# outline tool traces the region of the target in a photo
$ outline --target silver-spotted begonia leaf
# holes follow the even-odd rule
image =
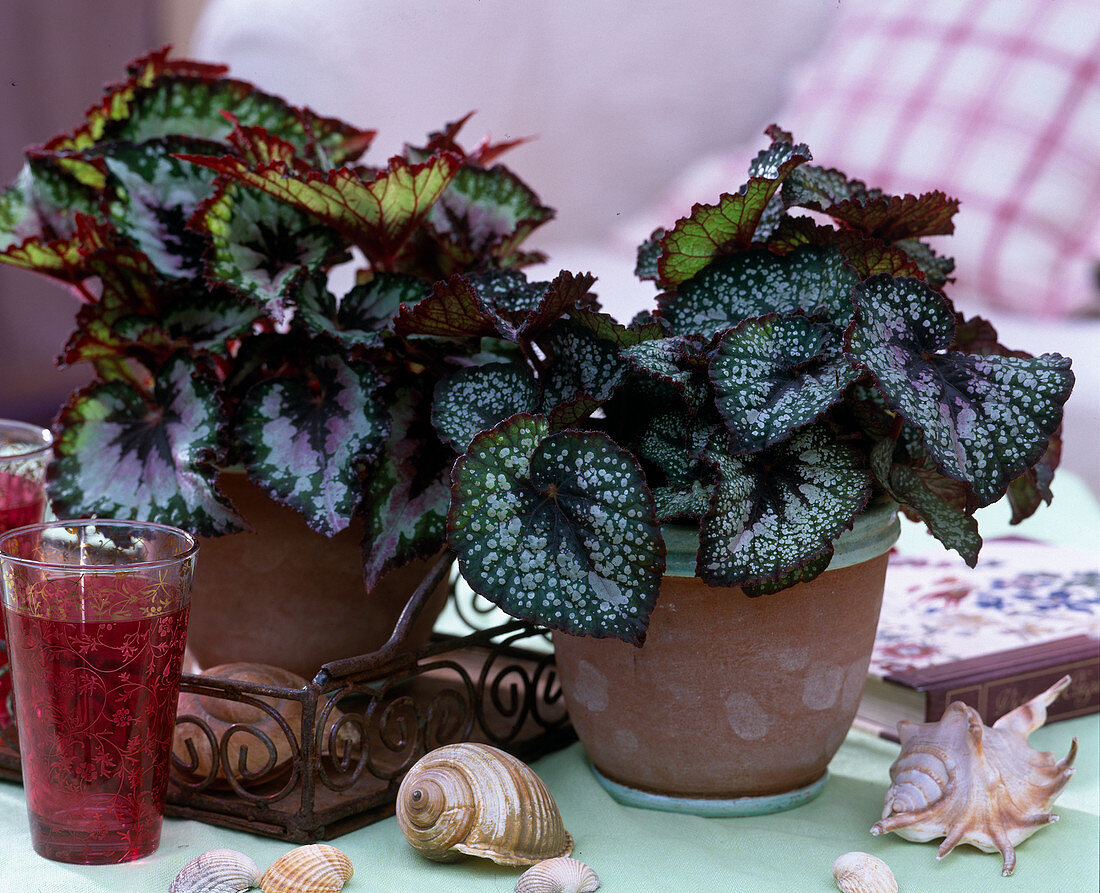
[[[989,504],[1003,496],[1009,484],[1039,460],[1062,419],[1062,408],[1071,391],[1074,380],[1069,359],[1053,353],[1033,358],[943,352],[955,335],[955,317],[943,297],[919,280],[881,276],[862,282],[855,291],[856,315],[847,335],[849,358],[871,372],[891,407],[922,431],[926,448],[946,476],[971,484],[981,506]]]
[[[711,357],[710,377],[715,389],[715,402],[730,432],[730,447],[735,453],[754,452],[788,437],[796,430],[811,422],[839,401],[848,385],[857,379],[860,373],[843,357],[841,332],[831,326],[813,322],[801,316],[779,317],[773,315],[747,321],[723,335]]]
[[[714,428],[687,413],[674,411],[661,413],[650,419],[639,437],[636,453],[643,462],[657,471],[659,480],[663,478],[664,485],[653,488],[658,520],[662,522],[682,518],[700,518],[708,511],[714,488],[714,466],[699,456]]]
[[[96,516],[154,521],[180,527],[208,537],[243,530],[246,524],[213,484],[224,452],[220,399],[217,385],[203,375],[183,355],[176,355],[158,372],[152,401],[123,380],[94,384],[74,394],[59,413],[60,434],[55,450],[56,460],[49,472],[49,497],[61,517]]]
[[[660,278],[659,261],[661,254],[661,241],[668,232],[662,228],[657,228],[638,248],[634,273],[639,280],[658,282]]]
[[[454,456],[453,451],[439,443],[429,420],[429,396],[404,387],[390,403],[390,431],[380,457],[368,472],[363,499],[365,534],[363,545],[364,579],[368,589],[373,588],[388,570],[416,559],[426,559],[439,552],[446,543],[446,521],[451,495],[450,471]]]
[[[334,231],[318,223],[308,214],[265,193],[223,180],[212,197],[205,200],[190,225],[208,234],[211,244],[205,260],[205,271],[208,281],[223,283],[241,295],[252,300],[279,324],[287,323],[295,294],[303,279],[339,255],[340,244]]]
[[[492,363],[481,366],[469,367],[460,370],[440,382],[435,391],[432,409],[432,421],[441,439],[455,447],[460,452],[464,452],[475,435],[516,414],[535,412],[538,403],[536,383],[525,367],[519,364]]]
[[[314,529],[331,536],[347,526],[361,499],[360,472],[376,457],[388,431],[385,412],[375,394],[379,381],[374,369],[364,363],[350,363],[334,353],[315,357],[310,366],[311,379],[274,377],[258,383],[244,396],[234,425],[247,475],[274,499],[299,511]]]
[[[845,264],[838,250],[806,246],[781,256],[762,250],[754,250],[718,259],[695,277],[659,299],[661,315],[669,322],[674,334],[704,333],[709,334],[733,327],[745,320],[773,313],[788,315],[801,311],[809,316],[819,316],[841,327],[848,325],[853,312],[850,294],[858,279],[857,273]]]
[[[547,419],[520,414],[477,436],[454,467],[452,508],[448,520],[450,542],[459,556],[462,575],[473,589],[514,616],[570,633],[619,638],[634,643],[642,642],[663,572],[665,552],[651,497],[635,460],[602,433],[571,431],[550,434]]]
[[[708,402],[710,396],[705,373],[707,363],[701,339],[682,336],[676,336],[646,341],[623,350],[621,354],[631,367],[657,383],[675,391],[692,411],[697,411]]]
[[[139,145],[118,144],[105,159],[114,195],[106,205],[107,217],[116,228],[146,254],[160,273],[171,278],[189,278],[200,274],[206,242],[201,235],[187,228],[188,221],[199,206],[210,194],[214,178],[213,172],[173,157],[179,151],[210,151],[213,144],[200,145],[197,141],[174,138],[152,141]]]
[[[697,575],[711,585],[741,586],[754,593],[773,591],[822,572],[835,539],[850,526],[871,495],[871,474],[856,452],[838,441],[827,424],[819,423],[803,429],[788,440],[751,455],[735,457],[718,442],[708,449],[707,455],[719,472],[709,512],[701,519]]]
[[[598,337],[590,330],[570,320],[558,320],[540,343],[544,346],[548,359],[548,365],[542,380],[542,404],[547,414],[560,407],[574,403],[586,396],[590,398],[593,409],[611,396],[625,378],[625,369],[616,343]]]
[[[870,464],[878,484],[896,501],[906,506],[924,522],[932,534],[947,548],[956,550],[971,567],[975,566],[982,541],[975,518],[949,502],[930,487],[918,469],[893,462],[894,443],[884,439],[874,446],[870,454]]]

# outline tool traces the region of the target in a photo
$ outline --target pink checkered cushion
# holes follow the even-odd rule
[[[954,234],[935,247],[956,258],[956,282],[948,289],[959,308],[990,306],[1051,317],[1099,311],[1097,265],[1100,254],[1100,2],[1085,0],[845,0],[827,40],[796,83],[792,98],[774,120],[812,148],[816,161],[898,194],[941,190],[962,200]],[[676,217],[695,201],[709,201],[742,181],[754,147],[705,162],[689,173],[661,210]]]

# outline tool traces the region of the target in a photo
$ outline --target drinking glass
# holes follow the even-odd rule
[[[53,438],[48,430],[22,422],[0,419],[0,534],[13,528],[42,520],[45,502],[44,478]],[[0,609],[0,731],[9,728],[12,722],[10,707],[11,686],[2,609]]]
[[[34,850],[44,857],[65,863],[102,864],[128,861],[153,853],[159,843],[168,778],[170,752],[187,627],[196,542],[189,534],[168,526],[142,522],[85,520],[43,522],[0,534],[0,596],[7,614],[9,646],[22,770]]]

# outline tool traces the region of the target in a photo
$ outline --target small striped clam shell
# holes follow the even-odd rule
[[[600,887],[601,883],[595,872],[585,863],[569,857],[557,857],[540,862],[528,869],[520,878],[515,887],[515,893],[591,893]]]
[[[169,893],[237,893],[254,888],[259,882],[259,868],[251,858],[239,852],[229,849],[214,849],[195,857],[182,868],[169,887]]]
[[[885,862],[870,854],[856,851],[844,854],[837,858],[833,867],[833,874],[837,887],[845,893],[897,893],[898,885],[892,872]]]
[[[260,886],[264,893],[338,893],[353,873],[352,863],[346,855],[335,847],[324,844],[314,844],[299,847],[281,856],[265,871],[260,879]]]

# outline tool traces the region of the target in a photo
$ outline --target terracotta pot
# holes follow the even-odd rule
[[[374,651],[388,639],[407,600],[430,568],[434,560],[411,563],[388,574],[368,596],[364,591],[360,546],[362,527],[356,524],[330,538],[310,530],[301,514],[276,503],[242,473],[222,473],[218,485],[257,531],[214,538],[201,538],[193,588],[188,650],[199,667],[242,661],[273,664],[311,680],[324,662]],[[445,581],[414,627],[409,642],[414,645],[426,640],[447,592]]]
[[[616,641],[554,634],[556,658],[570,717],[602,783],[619,799],[637,805],[707,814],[737,815],[776,811],[804,802],[820,791],[829,761],[839,748],[856,713],[873,645],[880,610],[889,549],[900,530],[894,504],[868,511],[838,542],[831,568],[815,580],[767,597],[749,598],[738,588],[711,588],[693,576],[696,535],[685,528],[666,530],[668,566],[643,648]]]

